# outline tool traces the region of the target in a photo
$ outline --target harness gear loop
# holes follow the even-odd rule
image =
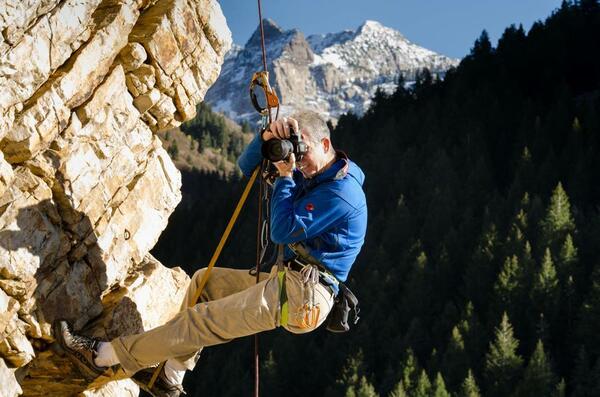
[[[300,311],[302,317],[299,323],[300,328],[310,328],[317,325],[320,313],[320,307],[315,302],[315,290],[316,286],[319,282],[319,270],[317,266],[312,264],[307,264],[300,271],[302,278],[303,300],[303,305]]]
[[[215,265],[235,223],[254,183],[259,173],[260,167],[257,167],[254,171],[243,192],[241,197],[238,202],[234,211],[214,253],[205,272],[204,273],[191,305],[191,306],[195,305],[201,295],[210,275],[211,270]],[[164,366],[165,362],[162,362],[155,370],[148,384],[148,388],[152,388],[161,371]]]

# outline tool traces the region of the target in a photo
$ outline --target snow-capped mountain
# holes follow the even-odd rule
[[[271,84],[275,87],[281,101],[283,114],[289,114],[300,108],[316,110],[327,118],[336,118],[349,110],[360,115],[370,106],[371,99],[378,87],[388,91],[394,90],[398,75],[403,74],[408,82],[415,78],[417,71],[427,68],[434,74],[443,76],[449,68],[458,64],[458,60],[449,58],[413,44],[399,32],[374,21],[366,21],[355,31],[348,30],[324,35],[312,35],[306,38],[298,29],[284,30],[268,19],[263,21],[267,51],[267,58]],[[226,57],[220,77],[208,92],[205,99],[212,105],[214,110],[222,112],[236,120],[255,120],[259,117],[249,101],[248,86],[253,73],[262,69],[262,56],[260,44],[260,32],[258,28],[244,47],[234,45]]]

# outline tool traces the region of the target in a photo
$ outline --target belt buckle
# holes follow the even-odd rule
[[[306,264],[300,261],[299,258],[294,258],[288,261],[288,268],[295,271],[299,271],[303,269],[306,265]],[[297,265],[297,269],[294,269],[295,266],[293,265]]]

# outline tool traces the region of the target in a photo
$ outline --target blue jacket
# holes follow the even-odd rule
[[[317,259],[340,281],[345,281],[352,266],[364,242],[367,220],[367,209],[366,200],[362,187],[365,175],[355,163],[347,159],[340,158],[324,172],[310,179],[305,179],[300,171],[294,171],[293,177],[277,178],[273,188],[271,203],[271,240],[279,245],[302,241],[308,248],[311,255]],[[238,166],[246,176],[250,176],[262,158],[260,150],[262,140],[258,134],[238,159]],[[295,255],[286,245],[285,259],[290,259]]]

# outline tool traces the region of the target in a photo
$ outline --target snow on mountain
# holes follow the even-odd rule
[[[446,57],[412,43],[399,32],[375,21],[367,20],[355,31],[350,30],[322,35],[312,35],[307,38],[298,29],[282,30],[273,20],[267,19],[263,21],[267,51],[268,68],[271,83],[275,88],[282,103],[282,114],[288,114],[302,108],[316,110],[327,118],[338,118],[341,114],[351,111],[360,115],[369,107],[372,97],[379,87],[389,92],[394,89],[398,76],[402,74],[408,82],[414,79],[417,72],[425,68],[442,77],[449,68],[458,64],[458,60]],[[208,92],[205,99],[217,110],[238,121],[258,119],[258,115],[253,109],[248,96],[248,86],[253,73],[262,69],[262,56],[260,44],[260,32],[258,28],[244,46],[234,46],[225,59],[220,77]]]

